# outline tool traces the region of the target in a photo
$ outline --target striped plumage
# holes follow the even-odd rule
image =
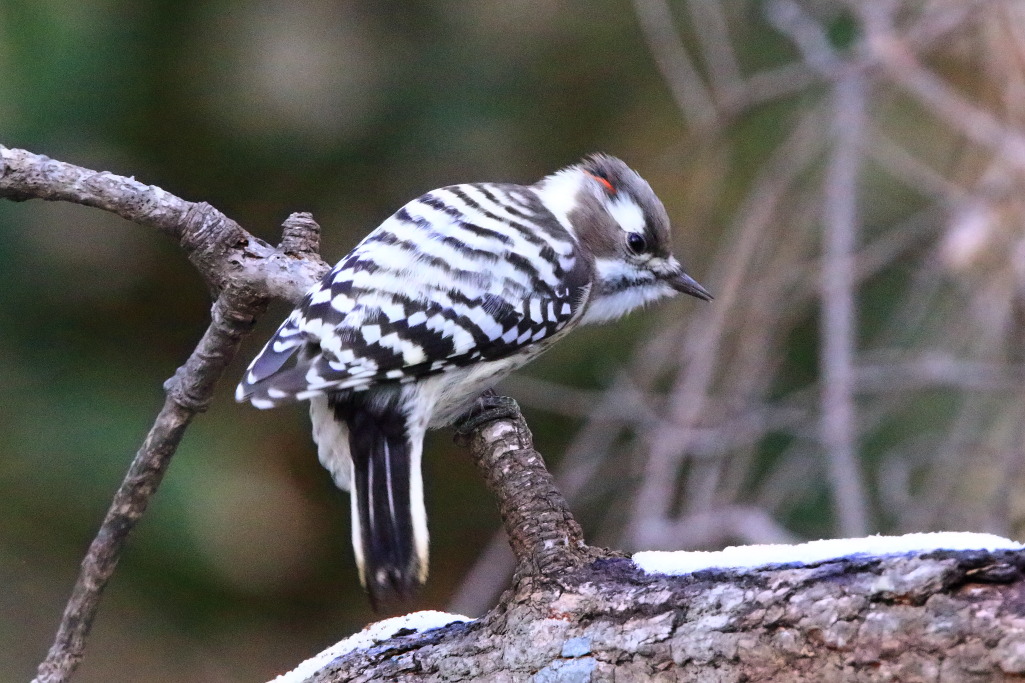
[[[262,409],[297,400],[308,400],[320,459],[342,489],[352,489],[353,542],[361,579],[375,601],[394,592],[404,594],[427,577],[427,535],[420,466],[424,431],[452,423],[482,391],[539,354],[577,324],[610,320],[654,299],[682,291],[706,300],[710,298],[669,253],[669,219],[648,184],[618,159],[596,154],[531,186],[479,183],[442,187],[408,203],[363,240],[310,291],[251,364],[236,395]]]

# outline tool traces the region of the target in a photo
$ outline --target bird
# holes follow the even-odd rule
[[[454,423],[483,391],[540,354],[579,325],[611,321],[650,302],[682,292],[707,302],[713,296],[687,273],[671,252],[670,218],[650,185],[621,159],[598,152],[529,185],[469,182],[435,189],[406,204],[370,233],[309,291],[250,364],[236,390],[236,399],[262,409],[308,400],[317,455],[339,488],[351,492],[352,542],[360,579],[375,607],[383,601],[408,598],[427,579],[428,537],[421,464],[425,432]]]

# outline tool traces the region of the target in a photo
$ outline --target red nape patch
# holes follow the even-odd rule
[[[603,185],[610,194],[616,194],[617,190],[607,179],[586,171],[584,172],[590,176]]]

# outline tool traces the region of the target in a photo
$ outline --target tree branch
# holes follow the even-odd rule
[[[516,580],[525,580],[531,577],[552,577],[602,557],[613,557],[611,553],[587,546],[584,542],[582,531],[544,464],[542,457],[533,447],[532,436],[515,402],[507,397],[498,397],[490,390],[483,394],[457,428],[457,441],[470,449],[472,458],[480,470],[490,491],[497,497],[500,514],[517,562]]]
[[[834,86],[833,147],[825,173],[823,217],[824,228],[821,279],[821,310],[820,335],[822,342],[820,364],[822,379],[821,439],[827,455],[833,498],[834,515],[841,535],[851,537],[867,534],[870,527],[866,496],[858,462],[854,387],[857,311],[854,259],[858,230],[858,182],[865,126],[864,93],[865,86],[861,74],[853,72]]]
[[[287,242],[279,250],[255,237],[209,204],[188,202],[159,188],[108,172],[98,172],[23,150],[0,147],[0,197],[16,201],[35,199],[62,201],[99,208],[141,225],[156,228],[179,242],[187,256],[214,292],[219,292],[230,284],[240,289],[248,288],[264,296],[295,302],[330,268],[317,254],[317,242],[313,242],[313,250],[294,252]]]
[[[650,50],[679,109],[686,117],[689,125],[701,128],[714,124],[717,118],[715,104],[691,59],[679,35],[673,27],[674,22],[671,11],[665,0],[634,0],[635,13]]]
[[[206,409],[217,381],[234,355],[241,341],[267,306],[265,297],[233,296],[226,292],[214,304],[211,323],[199,344],[185,364],[165,383],[166,395],[165,402],[113,499],[105,518],[82,563],[80,573],[65,610],[54,642],[35,679],[35,683],[52,683],[68,680],[82,659],[86,640],[97,612],[101,596],[116,567],[128,536],[147,508],[161,481],[186,429],[195,415]]]
[[[97,172],[29,152],[0,146],[0,197],[22,202],[32,198],[75,203],[107,210],[139,224],[154,227],[177,240],[216,296],[208,329],[183,367],[165,383],[166,401],[130,467],[81,566],[80,573],[64,613],[54,643],[37,673],[36,683],[55,683],[69,679],[81,660],[102,593],[115,569],[128,536],[147,508],[192,417],[206,409],[217,382],[270,298],[278,297],[295,303],[328,268],[319,256],[319,228],[309,214],[293,214],[284,224],[282,247],[276,249],[254,237],[209,204],[187,202],[158,188],[107,172]]]
[[[339,656],[308,677],[287,677],[288,682],[501,680],[506,681],[618,680],[755,681],[969,681],[1018,679],[1025,671],[1025,630],[1018,607],[1025,598],[1025,554],[1021,551],[938,551],[916,555],[839,558],[806,565],[778,565],[755,569],[707,570],[683,576],[648,575],[627,559],[601,560],[567,573],[526,600],[519,594],[507,595],[502,604],[481,619],[414,634],[400,630],[390,638]]]

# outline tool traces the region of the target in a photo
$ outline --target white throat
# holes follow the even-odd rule
[[[639,268],[635,265],[614,259],[600,258],[595,260],[596,274],[596,284],[581,322],[582,324],[599,323],[614,320],[653,301],[676,294],[675,290],[648,270]],[[615,283],[630,282],[630,286],[619,288]]]

